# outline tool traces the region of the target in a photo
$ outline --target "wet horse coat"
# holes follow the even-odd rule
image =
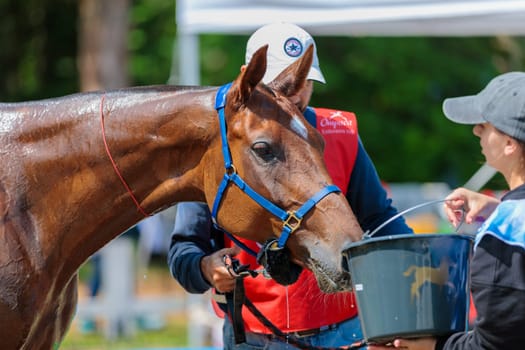
[[[74,314],[77,296],[77,270],[87,258],[111,240],[143,218],[141,211],[150,214],[168,207],[179,201],[205,201],[211,206],[224,173],[219,127],[213,102],[218,88],[158,86],[78,94],[52,99],[24,103],[0,104],[0,345],[2,349],[50,349],[60,343]],[[271,88],[259,83],[266,69],[266,48],[260,48],[248,66],[231,85],[225,109],[229,145],[236,170],[257,192],[285,210],[294,210],[331,181],[322,159],[323,143],[320,134],[307,123],[291,100],[303,88],[312,57],[311,49],[277,78]],[[293,261],[314,271],[322,288],[327,291],[349,287],[349,274],[341,268],[341,252],[350,242],[361,238],[361,231],[344,197],[333,192],[317,204],[287,242]],[[280,234],[282,223],[235,187],[227,187],[218,212],[218,223],[238,236],[263,242]]]

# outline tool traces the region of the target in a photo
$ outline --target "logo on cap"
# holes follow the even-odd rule
[[[287,55],[291,57],[300,57],[303,51],[303,47],[301,43],[298,39],[292,37],[292,38],[287,39],[284,44],[284,50]]]

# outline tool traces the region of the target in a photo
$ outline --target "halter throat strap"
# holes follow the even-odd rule
[[[286,211],[277,206],[253,190],[238,174],[233,164],[227,138],[227,127],[225,117],[226,96],[232,84],[233,83],[229,83],[219,88],[216,97],[215,108],[218,113],[223,155],[225,168],[225,173],[219,186],[217,194],[215,198],[212,210],[212,218],[214,225],[220,228],[218,224],[217,217],[218,211],[225,191],[229,184],[233,183],[252,199],[283,222],[283,227],[278,242],[278,247],[283,248],[291,234],[298,229],[304,216],[320,201],[326,196],[331,193],[340,193],[341,191],[336,185],[329,185],[323,188],[306,201],[300,208],[294,211]],[[248,248],[232,235],[221,228],[228,236],[231,239],[242,248],[246,250],[253,255],[257,255],[252,250]]]

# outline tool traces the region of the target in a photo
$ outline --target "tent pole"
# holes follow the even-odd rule
[[[179,81],[179,85],[200,85],[200,65],[199,38],[197,34],[190,34],[178,33],[178,55],[173,57],[179,57],[179,67],[178,65]]]

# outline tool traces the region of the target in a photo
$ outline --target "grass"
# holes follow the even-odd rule
[[[136,334],[131,337],[122,337],[115,340],[108,340],[100,332],[88,334],[81,333],[78,328],[78,324],[74,321],[59,350],[109,350],[149,348],[167,348],[184,347],[188,345],[187,336],[187,324],[185,318],[181,317],[171,317],[166,321],[166,326],[159,330],[137,330]]]

